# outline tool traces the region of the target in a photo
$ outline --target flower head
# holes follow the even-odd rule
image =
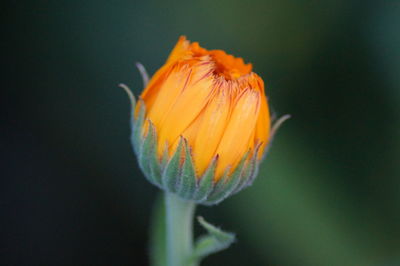
[[[139,159],[139,163],[146,176],[155,184],[167,190],[178,194],[185,198],[195,200],[202,203],[215,203],[248,185],[255,177],[258,164],[270,139],[270,115],[262,79],[252,71],[252,64],[244,64],[243,58],[237,58],[220,50],[207,50],[199,46],[197,42],[190,43],[185,37],[181,37],[164,65],[154,75],[141,95],[141,100],[136,107],[132,140]]]

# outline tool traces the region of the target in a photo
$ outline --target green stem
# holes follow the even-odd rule
[[[193,218],[195,207],[195,203],[192,201],[187,201],[180,198],[174,194],[166,192],[165,194],[166,218],[167,254],[167,266],[197,266],[197,262],[189,262],[193,249]]]

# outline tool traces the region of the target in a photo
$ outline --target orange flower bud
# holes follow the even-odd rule
[[[252,64],[244,64],[243,58],[237,58],[220,50],[207,50],[199,46],[197,42],[190,43],[185,37],[181,37],[164,65],[154,75],[141,95],[139,103],[136,108],[132,141],[139,160],[139,164],[147,177],[155,184],[172,192],[177,192],[187,198],[210,203],[214,203],[248,185],[255,176],[258,164],[270,139],[270,115],[262,79],[252,71]],[[185,176],[176,181],[172,175],[193,168],[194,181],[189,182]],[[237,176],[227,195],[224,188],[232,176]],[[191,183],[190,188],[179,189],[179,184]],[[174,167],[186,167],[185,170],[174,170]],[[202,183],[207,183],[209,188],[200,187]],[[153,151],[155,159],[149,156]],[[219,190],[225,196],[218,196]],[[203,194],[202,189],[208,190]],[[205,180],[210,180],[209,185]]]
[[[215,157],[219,157],[215,175],[215,181],[219,180],[228,167],[233,170],[247,152],[254,152],[257,144],[262,144],[257,154],[260,159],[268,140],[270,129],[270,116],[264,89],[264,84],[262,79],[252,71],[252,65],[244,63],[242,58],[236,58],[220,50],[207,50],[199,46],[198,42],[190,43],[184,36],[180,38],[164,66],[154,75],[141,96],[146,106],[147,111],[146,118],[153,123],[158,135],[157,153],[161,157],[166,147],[171,155],[176,148],[181,136],[188,141],[194,161],[197,173],[201,176]]]

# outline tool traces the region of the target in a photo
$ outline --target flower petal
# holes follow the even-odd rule
[[[264,150],[269,141],[268,136],[269,138],[270,130],[270,116],[266,98],[263,94],[261,97],[260,113],[256,124],[255,136],[253,145],[257,145],[257,143],[261,143],[261,146],[258,153],[258,159],[262,159],[261,158],[264,152]]]
[[[197,132],[193,146],[194,158],[199,174],[202,174],[206,169],[215,155],[215,152],[220,142],[226,128],[230,113],[231,105],[229,97],[229,92],[223,89],[219,89],[215,96],[209,102],[203,112],[203,118],[197,130]]]
[[[182,133],[198,116],[210,98],[214,88],[212,85],[213,81],[212,75],[210,75],[211,65],[200,65],[191,67],[191,73],[187,78],[186,84],[172,103],[169,108],[160,107],[159,111],[159,117],[163,117],[158,121],[159,137],[159,148],[164,147],[165,143],[172,144],[175,142]],[[166,92],[162,99],[166,100],[170,95]],[[175,93],[175,88],[169,89]]]
[[[216,153],[220,156],[216,171],[216,181],[220,178],[227,167],[231,166],[233,171],[246,152],[248,151],[250,139],[255,129],[255,125],[257,120],[260,107],[260,92],[256,90],[245,90],[239,95],[224,134],[218,147]]]

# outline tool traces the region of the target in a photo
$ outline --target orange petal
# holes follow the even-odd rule
[[[260,92],[253,90],[245,90],[239,97],[234,107],[232,114],[225,130],[225,132],[218,147],[216,152],[219,156],[219,160],[216,171],[216,181],[220,178],[229,165],[233,170],[245,154],[249,149],[249,145],[250,139],[254,131],[260,107]]]
[[[261,101],[259,117],[257,123],[256,122],[256,127],[254,143],[261,142],[261,146],[259,150],[258,159],[261,159],[264,150],[267,144],[268,144],[270,131],[270,116],[266,98],[263,94],[261,97]]]
[[[207,105],[202,113],[202,118],[198,126],[193,146],[193,156],[197,170],[200,175],[204,172],[209,165],[211,161],[215,156],[215,152],[218,146],[226,128],[230,113],[230,105],[229,92],[223,89],[219,89],[215,95]]]
[[[185,36],[180,36],[180,37],[177,43],[171,52],[167,60],[167,63],[173,63],[189,54],[190,54],[190,43],[186,38]]]
[[[176,98],[170,108],[165,108],[163,107],[159,109],[161,119],[157,127],[159,130],[159,147],[163,147],[166,143],[173,144],[182,133],[196,118],[207,103],[213,90],[213,85],[212,87],[213,80],[212,75],[210,75],[210,65],[201,65],[199,66],[192,66],[191,70],[192,72],[189,76],[187,83]],[[170,97],[168,92],[163,97],[159,96],[161,100]],[[167,87],[175,85],[173,83],[167,86]],[[172,87],[171,91],[176,91]],[[162,89],[164,91],[164,85]]]
[[[148,111],[147,118],[149,118],[157,129],[160,127],[161,121],[165,120],[165,116],[172,107],[176,101],[178,97],[182,92],[185,87],[190,76],[191,70],[187,67],[183,67],[178,64],[172,68],[164,81],[158,90],[158,92],[155,96],[154,102],[150,107],[146,101],[146,107]]]
[[[175,63],[180,59],[190,52],[189,47],[190,43],[186,38],[185,36],[181,36],[169,56],[165,64],[153,75],[145,89],[141,94],[141,98],[145,99],[147,109],[150,109],[154,101],[155,95],[160,89],[161,84],[166,78],[166,76],[173,65]]]

